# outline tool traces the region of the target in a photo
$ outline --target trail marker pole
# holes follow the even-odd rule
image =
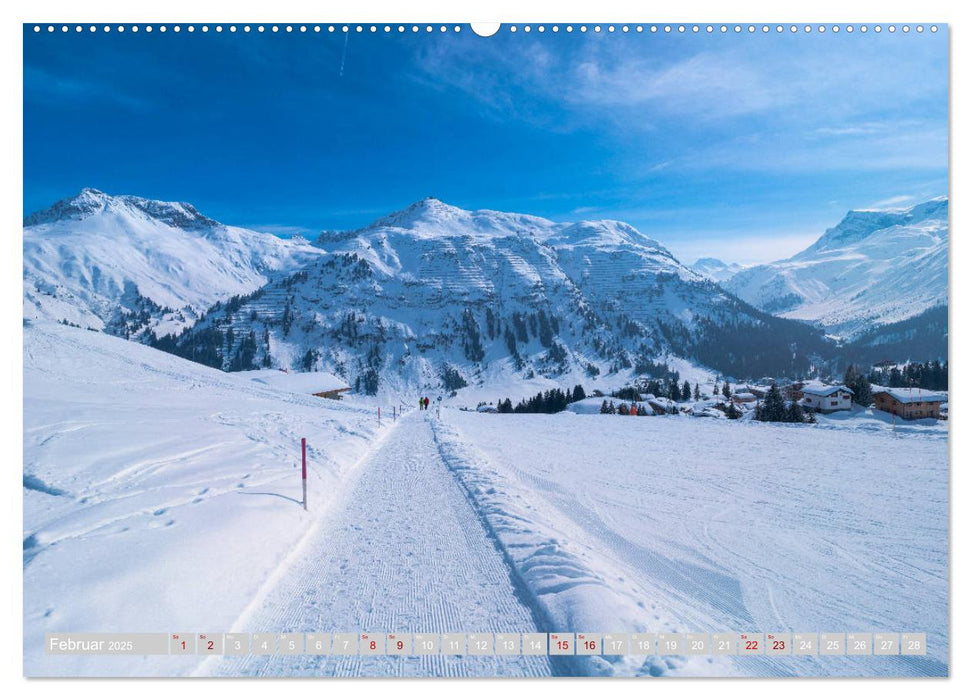
[[[307,509],[307,471],[306,448],[306,438],[301,438],[302,458],[302,476],[303,498],[303,507],[306,512]]]

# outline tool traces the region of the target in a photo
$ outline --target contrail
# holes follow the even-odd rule
[[[350,33],[346,31],[345,36],[345,40],[342,55],[339,73],[339,77],[343,77],[345,63],[346,59],[348,41]]]

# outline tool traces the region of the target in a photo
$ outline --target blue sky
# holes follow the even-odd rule
[[[653,34],[501,32],[493,37],[448,33],[214,33],[36,33],[24,27],[24,213],[30,213],[89,186],[111,193],[187,201],[220,221],[283,234],[358,227],[427,195],[459,206],[524,212],[561,220],[613,218],[630,222],[688,262],[706,254],[741,263],[765,261],[794,254],[853,208],[902,206],[947,193],[947,31],[914,33]]]

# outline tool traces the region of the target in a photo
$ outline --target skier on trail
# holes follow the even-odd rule
[[[426,396],[424,399],[424,407],[426,411],[427,411],[430,401],[428,397]]]
[[[424,401],[422,397],[420,397],[419,400],[419,410],[423,410],[424,408]]]

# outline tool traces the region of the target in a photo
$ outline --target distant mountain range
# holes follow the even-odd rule
[[[332,371],[367,393],[394,386],[442,386],[451,389],[504,377],[541,375],[573,380],[602,375],[660,375],[692,365],[725,376],[800,375],[838,362],[840,348],[817,327],[772,313],[796,316],[802,302],[783,309],[773,305],[786,301],[758,291],[753,271],[768,280],[770,265],[733,272],[731,265],[707,258],[685,267],[661,244],[620,221],[557,223],[538,217],[487,210],[465,211],[429,197],[356,231],[324,232],[314,243],[226,226],[204,216],[191,206],[86,190],[24,220],[24,316],[75,323],[136,340],[227,370],[268,367]],[[864,227],[839,225],[803,254],[839,259],[833,251],[862,246]],[[942,231],[930,214],[901,221],[923,246]],[[928,306],[899,300],[885,305],[888,314],[909,304],[918,314]],[[892,334],[896,352],[906,353],[907,332]],[[914,259],[898,236],[897,257],[908,264]],[[943,210],[944,258],[946,264],[946,202],[923,205]],[[880,323],[870,304],[863,327],[871,330]],[[872,266],[867,277],[879,288],[879,270]],[[830,275],[831,294],[839,294],[838,275]],[[883,270],[893,280],[900,271],[888,263]],[[819,290],[800,276],[803,287]]]
[[[710,257],[705,257],[697,260],[690,268],[704,277],[719,283],[723,282],[745,269],[743,265],[736,263],[727,263],[719,259]]]
[[[853,341],[875,331],[881,326],[900,323],[916,317],[933,308],[946,306],[948,298],[948,198],[938,198],[906,209],[875,211],[852,211],[808,248],[789,259],[741,270],[723,283],[726,289],[764,311],[785,317],[813,322],[835,336]]]

